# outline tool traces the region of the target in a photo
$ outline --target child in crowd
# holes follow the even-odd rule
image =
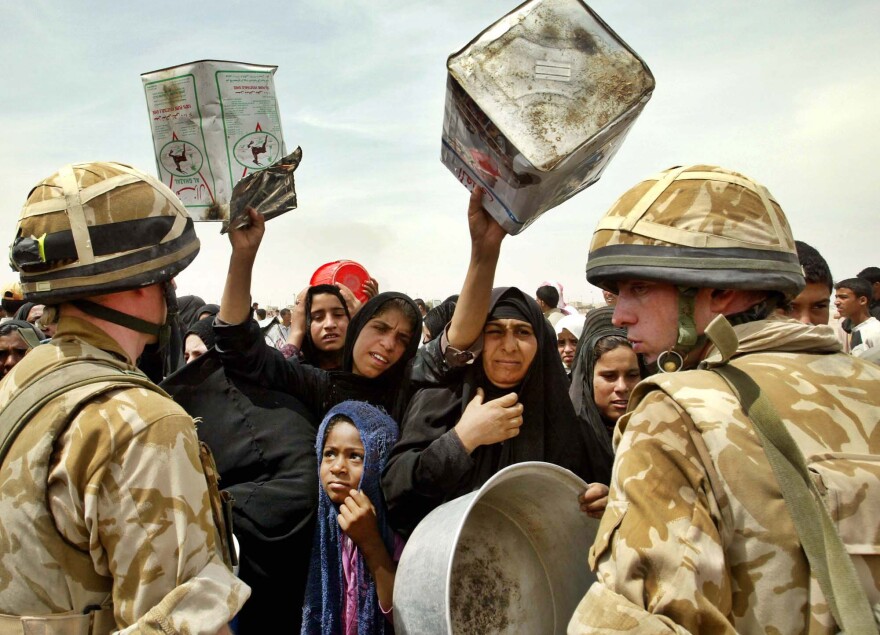
[[[380,485],[380,477],[391,449],[399,437],[397,423],[381,410],[364,402],[346,401],[329,410],[318,431],[316,448],[318,456],[320,485],[317,521],[303,611],[302,634],[360,634],[393,633],[391,614],[394,577],[403,542],[390,528],[386,520],[386,508]]]
[[[835,305],[841,317],[849,319],[852,325],[852,332],[847,343],[846,351],[857,357],[867,357],[872,361],[877,360],[876,351],[870,350],[876,347],[880,349],[880,322],[870,314],[870,302],[872,298],[872,291],[871,284],[865,279],[856,277],[840,281],[835,286]]]
[[[556,322],[554,327],[557,339],[557,346],[566,374],[570,379],[572,367],[573,367],[577,345],[582,333],[584,325],[584,316],[577,314],[572,315],[567,315]]]
[[[309,286],[298,294],[292,315],[291,328],[286,345],[280,349],[286,358],[299,353],[300,361],[325,370],[339,370],[343,368],[344,347],[348,326],[352,316],[360,308],[361,304],[349,289],[327,284]]]

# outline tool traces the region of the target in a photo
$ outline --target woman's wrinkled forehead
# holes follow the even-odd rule
[[[487,322],[502,319],[512,319],[522,321],[529,322],[529,315],[526,313],[524,303],[514,301],[513,298],[503,298],[494,305],[488,318]]]
[[[416,325],[416,321],[407,316],[401,308],[390,301],[380,307],[372,317],[368,320],[367,324],[377,321],[387,324],[394,324],[402,332],[412,335]]]
[[[525,320],[513,318],[493,318],[488,319],[484,327],[484,330],[492,325],[504,329],[508,328],[513,329],[520,327],[528,327],[530,330],[532,327],[531,323]]]

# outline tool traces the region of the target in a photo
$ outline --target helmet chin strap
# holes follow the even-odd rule
[[[684,366],[685,359],[689,353],[704,346],[709,339],[706,335],[698,335],[694,318],[695,300],[699,288],[680,286],[678,298],[678,336],[676,344],[670,349],[661,353],[658,357],[656,363],[659,372],[676,372]],[[726,321],[732,326],[764,319],[773,312],[781,302],[779,294],[770,293],[760,301],[743,311],[725,316]]]
[[[670,349],[661,353],[656,361],[659,371],[667,373],[680,371],[684,364],[685,359],[690,352],[705,345],[708,338],[704,335],[698,335],[694,316],[696,296],[699,290],[697,287],[690,287],[678,286],[678,334],[676,344]]]
[[[103,305],[87,300],[74,300],[71,304],[88,315],[119,325],[134,331],[158,337],[158,349],[161,350],[166,347],[170,340],[171,326],[178,313],[178,308],[173,286],[167,281],[163,285],[163,293],[166,305],[166,318],[164,323],[158,324],[141,319]]]

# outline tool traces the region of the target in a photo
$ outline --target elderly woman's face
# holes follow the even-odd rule
[[[530,322],[513,319],[499,319],[487,322],[484,328],[483,335],[482,363],[485,374],[494,385],[503,388],[511,388],[520,383],[525,376],[537,352],[538,345],[536,336]]]

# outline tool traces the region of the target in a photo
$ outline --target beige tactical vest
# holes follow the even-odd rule
[[[57,395],[40,408],[11,443],[0,467],[0,499],[12,500],[12,506],[5,505],[0,540],[0,635],[19,634],[101,635],[116,629],[111,600],[112,579],[96,573],[89,553],[67,542],[58,531],[47,503],[47,479],[55,440],[64,432],[82,405],[100,394],[135,384],[149,388],[153,385],[110,354],[93,347],[87,347],[90,360],[58,359],[50,345],[35,348],[21,363],[15,378],[23,382],[14,394],[23,394],[29,385],[37,388],[38,396],[19,400],[35,405],[54,381]],[[3,442],[13,418],[11,401],[0,415],[4,427]],[[68,387],[78,376],[83,386]],[[70,372],[77,364],[81,373]]]
[[[685,411],[695,426],[686,426],[700,456],[693,458],[704,467],[711,491],[713,512],[729,562],[733,586],[742,596],[733,603],[743,611],[731,617],[737,632],[756,632],[772,625],[780,632],[838,632],[819,587],[810,579],[809,568],[779,489],[763,485],[777,482],[754,430],[726,384],[717,374],[700,370],[653,376],[641,382],[629,400],[631,411],[653,390],[663,390]],[[853,559],[871,605],[880,602],[880,489],[876,485],[880,476],[880,423],[880,369],[843,354],[815,355],[757,352],[736,358],[732,364],[749,374],[767,395],[802,452],[847,551]]]

